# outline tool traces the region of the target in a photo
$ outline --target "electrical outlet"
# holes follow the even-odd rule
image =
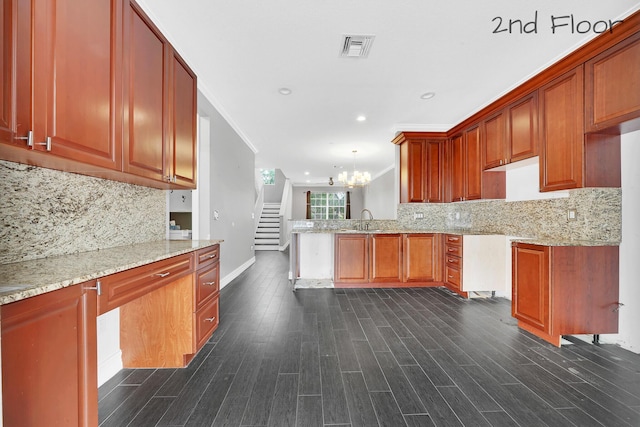
[[[570,221],[576,221],[577,219],[577,211],[574,209],[569,209],[567,212],[567,220]]]
[[[424,219],[424,213],[420,212],[416,213],[414,213],[414,219]]]

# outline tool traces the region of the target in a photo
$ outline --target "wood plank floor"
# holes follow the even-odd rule
[[[402,289],[314,289],[293,291],[287,278],[288,254],[276,252],[256,252],[256,263],[221,291],[220,328],[186,369],[125,369],[99,389],[99,418],[101,426],[368,426],[640,426],[640,356],[611,345],[596,346],[577,340],[558,349],[519,329],[510,313],[510,301],[502,299],[463,300],[440,288]]]

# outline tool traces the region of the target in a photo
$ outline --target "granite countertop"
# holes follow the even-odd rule
[[[0,265],[0,305],[5,304],[102,277],[122,271],[176,256],[220,243],[223,240],[162,240],[60,256]]]
[[[510,240],[515,243],[525,243],[543,246],[619,246],[619,242],[594,241],[592,240],[563,240],[547,238],[515,238]]]
[[[424,229],[372,229],[366,230],[321,228],[323,229],[313,228],[300,228],[298,229],[293,229],[291,233],[298,234],[326,233],[341,234],[418,234],[422,233],[427,234],[437,233],[444,234],[471,235],[494,235],[499,233],[467,229],[445,229],[447,230],[437,229],[430,230]]]

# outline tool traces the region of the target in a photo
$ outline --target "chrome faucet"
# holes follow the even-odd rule
[[[369,221],[371,221],[374,219],[373,215],[370,210],[365,208],[361,210],[360,217],[359,229],[361,230],[365,229],[368,230],[369,228],[369,223],[366,224],[365,228],[363,228],[364,213],[367,212],[369,215]]]

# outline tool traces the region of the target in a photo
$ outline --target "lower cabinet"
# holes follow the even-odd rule
[[[519,321],[517,326],[559,347],[562,335],[614,333],[618,333],[619,250],[618,246],[544,246],[517,242],[512,244],[512,278],[513,282],[512,315]]]
[[[121,344],[124,368],[156,368],[185,367],[211,336],[219,324],[219,245],[188,254],[194,266],[190,274],[182,276],[151,292],[134,299],[120,307]],[[167,273],[159,272],[149,272],[150,277],[159,277]]]
[[[97,370],[96,303],[95,292],[87,289],[95,286],[95,282],[88,282],[1,306],[2,377],[3,421],[5,427],[76,426],[97,426]]]
[[[367,234],[336,234],[335,241],[334,286],[339,287],[393,287],[436,286],[440,279],[440,240],[437,234],[421,234],[377,233]]]

